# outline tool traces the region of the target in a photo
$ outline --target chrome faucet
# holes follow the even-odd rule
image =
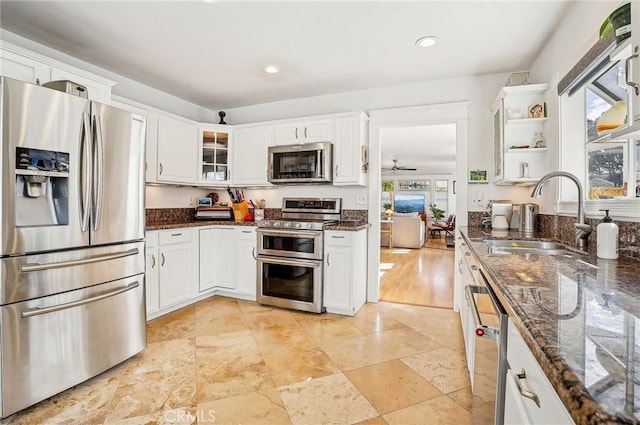
[[[544,176],[538,181],[531,194],[531,197],[538,198],[540,195],[542,187],[548,180],[554,177],[566,177],[573,181],[576,185],[578,190],[578,203],[577,220],[575,224],[575,242],[577,247],[583,250],[587,248],[589,235],[592,233],[592,227],[585,223],[584,203],[582,186],[578,178],[574,175],[570,173],[562,171],[555,171]]]

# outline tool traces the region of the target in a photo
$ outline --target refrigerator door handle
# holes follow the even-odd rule
[[[54,312],[86,304],[108,298],[136,288],[141,284],[137,281],[124,287],[116,289],[100,295],[93,297],[81,300],[71,302],[43,308],[39,308],[27,309],[21,312],[21,317],[26,318]]]
[[[97,232],[100,228],[103,204],[104,176],[104,151],[101,120],[99,116],[94,115],[93,120],[93,125],[96,144],[96,148],[95,152],[96,156],[96,168],[95,187],[93,211],[93,230]]]
[[[88,231],[91,206],[91,185],[92,165],[91,142],[90,121],[88,113],[83,113],[83,126],[80,163],[81,170],[80,174],[81,182],[81,231],[84,232]]]
[[[74,260],[51,263],[46,263],[42,264],[38,263],[28,263],[20,265],[20,272],[24,273],[40,271],[59,268],[70,267],[117,259],[120,258],[139,254],[139,248],[134,248],[129,250],[113,253],[98,255],[78,260]]]

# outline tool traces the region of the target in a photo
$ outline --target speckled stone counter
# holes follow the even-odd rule
[[[621,258],[617,260],[598,259],[592,254],[570,250],[567,255],[556,256],[533,254],[506,254],[491,250],[483,240],[488,239],[521,239],[520,233],[511,231],[494,231],[473,227],[463,227],[459,230],[487,272],[491,285],[569,412],[577,424],[640,424],[640,261],[633,258]],[[531,239],[550,239],[544,234],[537,234]]]
[[[334,224],[330,224],[325,226],[325,230],[342,231],[357,231],[361,230],[366,229],[370,226],[368,222],[352,221],[341,221]]]
[[[160,230],[189,227],[200,226],[227,225],[226,226],[232,225],[237,226],[256,226],[256,222],[237,222],[230,220],[221,221],[215,220],[199,220],[191,219],[193,220],[171,221],[147,221],[145,227],[146,231]]]
[[[200,226],[225,225],[252,226],[256,226],[257,222],[237,222],[230,220],[196,220],[194,217],[195,210],[192,208],[167,208],[163,209],[146,209],[146,222],[145,229],[148,231]],[[341,221],[326,227],[326,230],[357,231],[368,227],[370,225],[366,222],[367,214],[367,210],[343,210]],[[280,219],[282,214],[280,209],[272,208],[267,208],[265,211],[265,219]]]

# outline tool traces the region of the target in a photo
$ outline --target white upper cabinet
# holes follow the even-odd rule
[[[36,84],[43,84],[50,81],[61,80],[69,80],[86,87],[88,91],[88,99],[107,104],[111,104],[111,89],[116,82],[50,58],[4,41],[0,41],[0,67],[2,75],[23,81]]]
[[[124,101],[124,100],[113,100],[112,103],[113,106],[142,116],[146,118],[146,126],[145,149],[146,153],[145,158],[145,183],[157,183],[157,148],[158,126],[158,113],[153,111],[148,110],[141,107],[132,105]]]
[[[341,118],[336,118],[335,123],[334,158],[334,185],[367,185],[366,172],[366,163],[368,135],[367,118],[364,113],[360,113],[356,116]]]
[[[235,128],[232,150],[232,181],[234,186],[270,186],[267,176],[268,158],[267,151],[267,147],[272,144],[272,139],[273,129],[269,126],[255,127]]]
[[[275,126],[275,145],[295,144],[304,143],[324,142],[332,140],[332,120],[326,119],[320,120],[312,120],[301,122],[294,122]]]
[[[231,179],[230,172],[231,126],[223,125],[201,124],[199,130],[199,176],[198,183],[202,186],[225,186],[229,184]]]
[[[2,75],[11,78],[35,84],[48,80],[51,72],[51,68],[43,63],[15,53],[2,49],[0,60],[0,66],[2,71]]]
[[[494,183],[499,184],[524,185],[534,185],[546,172],[546,156],[545,125],[547,118],[545,99],[545,94],[549,87],[547,83],[503,87],[492,105],[494,137]]]
[[[197,182],[198,126],[194,123],[166,116],[159,116],[158,121],[157,166],[157,181],[162,182],[194,184]]]

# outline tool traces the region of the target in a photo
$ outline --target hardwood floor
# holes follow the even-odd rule
[[[453,308],[454,251],[454,249],[446,247],[444,238],[429,238],[421,249],[388,248],[380,247],[380,272],[381,276],[380,299],[390,302],[445,308]]]

